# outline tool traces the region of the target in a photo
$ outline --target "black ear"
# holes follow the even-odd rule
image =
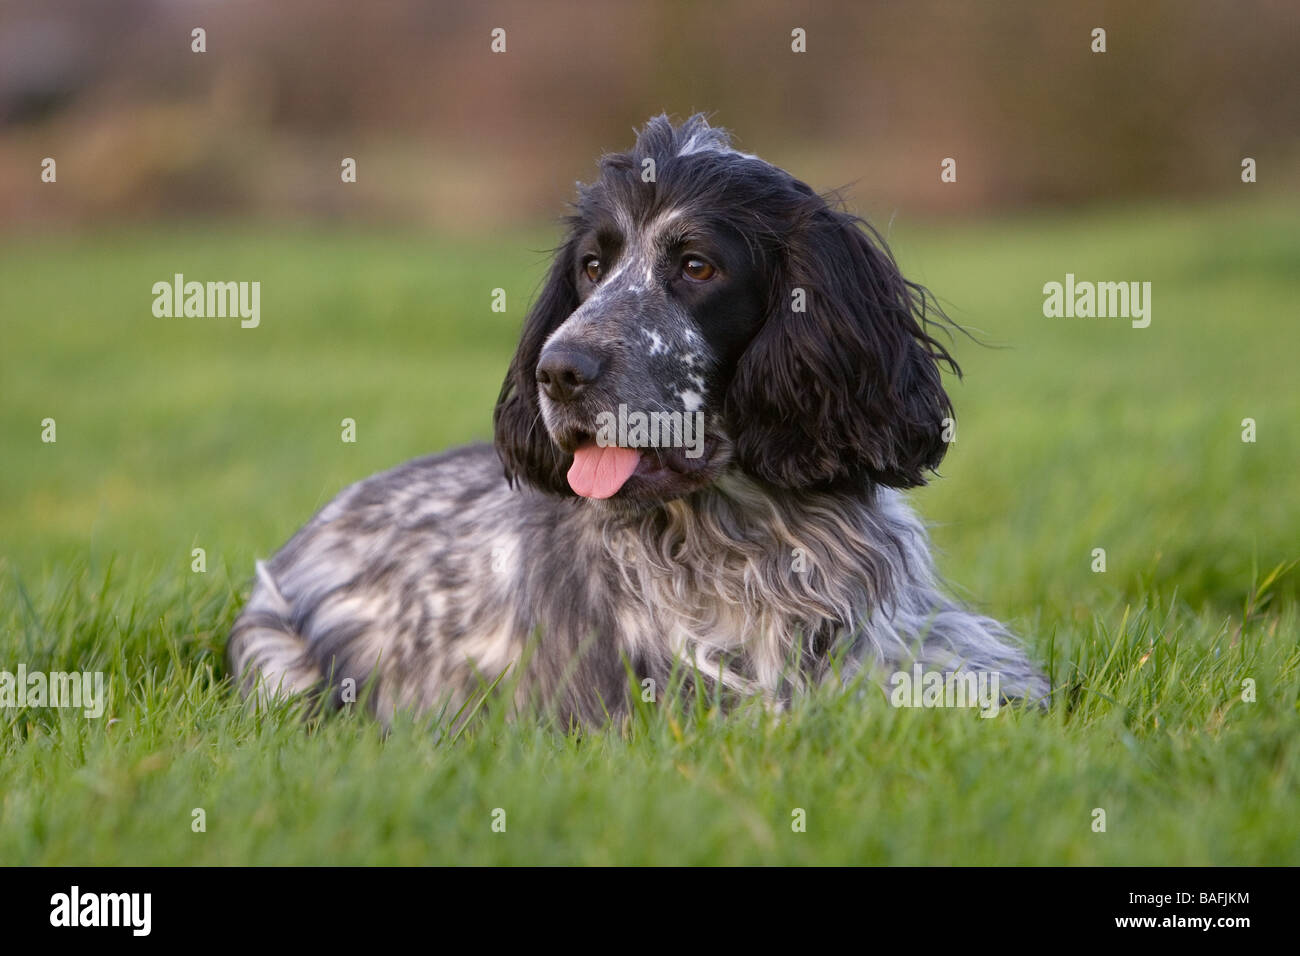
[[[494,412],[495,445],[509,482],[521,479],[544,489],[569,493],[566,475],[570,460],[549,438],[541,416],[535,374],[541,350],[550,334],[578,308],[579,302],[575,285],[572,242],[568,242],[558,250],[543,288],[526,319],[517,349],[508,369]]]
[[[924,289],[904,279],[880,237],[857,218],[837,210],[808,191],[779,250],[766,321],[741,358],[726,396],[726,413],[739,461],[745,470],[769,482],[792,489],[872,481],[902,488],[925,483],[924,471],[934,469],[944,456],[943,420],[953,413],[940,379],[939,363],[961,374],[948,351],[925,331],[927,302],[941,316]]]

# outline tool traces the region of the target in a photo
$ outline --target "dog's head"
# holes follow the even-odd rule
[[[939,375],[940,362],[957,370],[948,353],[926,330],[926,291],[904,279],[878,235],[781,169],[732,148],[726,133],[697,116],[677,127],[661,116],[648,122],[631,151],[602,158],[600,179],[580,190],[570,228],[524,328],[495,410],[496,444],[508,475],[559,493],[637,502],[665,500],[698,490],[732,467],[781,488],[867,487],[871,481],[904,488],[919,484],[944,456],[943,419],[953,414]]]

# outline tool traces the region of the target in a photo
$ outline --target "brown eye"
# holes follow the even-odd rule
[[[598,282],[602,274],[601,262],[597,259],[591,258],[586,261],[584,267],[585,274],[590,281],[594,283]]]
[[[683,261],[682,270],[685,276],[695,281],[707,281],[715,275],[716,271],[712,265],[703,259],[692,257],[688,257]]]

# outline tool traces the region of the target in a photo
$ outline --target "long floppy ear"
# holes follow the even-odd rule
[[[565,476],[570,460],[550,439],[541,416],[535,374],[541,350],[550,334],[578,308],[579,302],[574,282],[571,240],[557,251],[545,284],[525,321],[518,347],[507,371],[494,412],[495,447],[504,466],[507,479],[513,486],[516,479],[522,479],[543,489],[566,493],[570,492]]]
[[[945,453],[943,419],[953,414],[941,382],[939,363],[961,374],[947,350],[927,333],[925,311],[930,298],[924,289],[904,279],[880,237],[858,218],[834,209],[800,182],[795,186],[805,197],[778,254],[768,314],[762,328],[742,356],[726,396],[726,412],[738,459],[747,472],[789,489],[871,481],[901,488],[925,483],[924,471],[935,469]]]

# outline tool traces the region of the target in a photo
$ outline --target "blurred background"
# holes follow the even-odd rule
[[[625,148],[634,128],[652,114],[704,111],[736,132],[743,147],[796,170],[820,188],[856,183],[862,196],[906,211],[975,212],[1158,196],[1199,197],[1237,189],[1241,156],[1256,157],[1268,184],[1292,178],[1300,155],[1300,6],[1292,0],[1097,2],[898,0],[803,2],[520,2],[153,0],[5,0],[0,9],[0,219],[9,226],[190,216],[350,218],[414,222],[456,232],[551,217],[601,151]],[[59,190],[44,189],[32,172],[45,155],[59,159]],[[339,160],[347,155],[360,161],[356,187],[340,189]],[[958,158],[959,189],[939,183],[938,161]],[[1107,53],[1091,53],[1091,29],[1107,29]],[[206,29],[207,53],[191,52],[192,28]],[[791,53],[791,29],[805,29],[807,53]],[[506,53],[491,52],[490,33],[505,28]]]
[[[902,267],[993,348],[956,340],[966,379],[951,382],[959,433],[937,482],[915,494],[931,521],[943,571],[984,606],[1042,640],[1056,625],[1148,595],[1240,613],[1269,569],[1299,556],[1297,325],[1300,296],[1300,5],[1293,0],[1094,2],[537,2],[0,0],[0,558],[33,587],[52,569],[132,563],[156,578],[190,576],[194,547],[239,589],[253,567],[344,485],[413,456],[491,435],[491,407],[575,181],[591,179],[600,153],[624,149],[649,115],[705,112],[753,151],[822,189],[844,187],[849,206],[885,230]],[[1044,318],[1042,286],[1069,273],[1088,280],[1153,282],[1153,324]],[[261,324],[153,317],[151,285],[180,272],[189,279],[261,281]],[[342,158],[357,159],[357,183],[340,181]],[[957,159],[957,182],[940,182],[943,158]],[[357,421],[357,443],[339,441],[344,417]],[[1258,163],[1258,183],[1242,183],[1242,158]],[[57,420],[57,444],[39,440],[46,417]],[[43,158],[57,160],[57,182],[41,182]],[[1095,27],[1105,28],[1107,53],[1090,52]],[[806,53],[791,52],[792,29],[806,30]],[[1107,549],[1107,573],[1092,571],[1094,548]],[[205,29],[206,53],[191,52],[193,28]],[[1257,422],[1257,442],[1241,442],[1243,419]],[[493,29],[505,29],[506,52],[491,52]],[[507,290],[506,312],[491,311],[495,288]],[[1294,598],[1295,575],[1273,586]]]

